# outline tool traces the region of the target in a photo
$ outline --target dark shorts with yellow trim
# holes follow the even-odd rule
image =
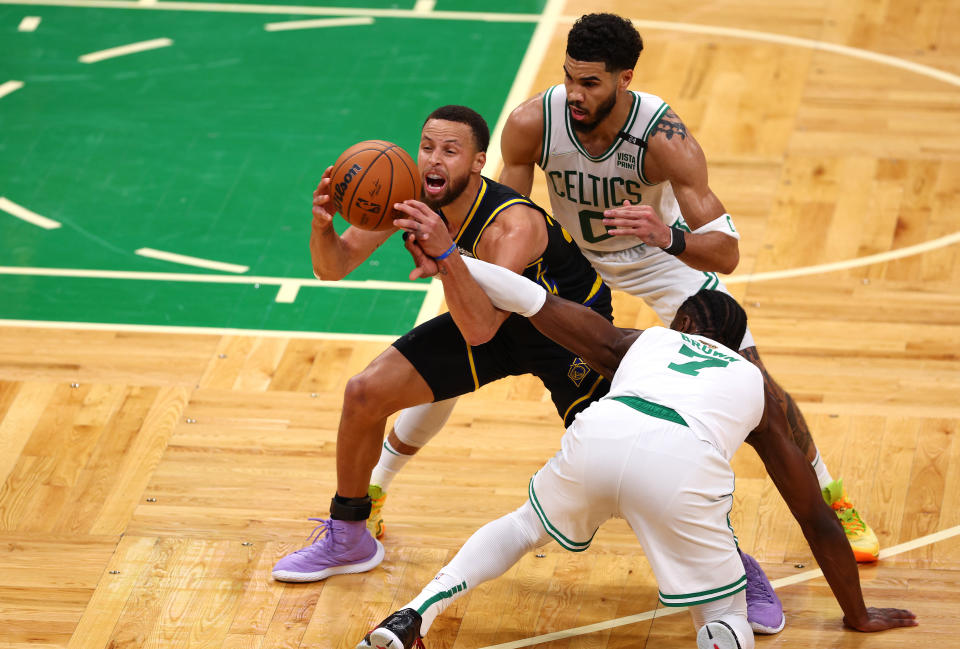
[[[418,326],[393,343],[394,347],[408,359],[426,381],[438,401],[473,392],[481,386],[511,375],[533,374],[539,378],[548,390],[565,426],[569,425],[577,413],[608,392],[609,382],[589,367],[577,356],[547,338],[533,327],[526,318],[514,314],[509,316],[492,339],[483,345],[469,347],[449,313],[445,313]]]

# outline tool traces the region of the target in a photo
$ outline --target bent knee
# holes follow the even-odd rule
[[[388,416],[394,412],[387,403],[389,386],[374,373],[366,370],[350,378],[345,386],[343,408],[344,414],[364,415],[366,417],[378,418]]]

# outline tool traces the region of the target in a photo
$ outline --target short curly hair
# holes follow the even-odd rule
[[[630,20],[611,13],[594,13],[584,15],[576,21],[568,34],[566,53],[573,59],[580,61],[603,62],[607,71],[620,71],[634,68],[643,48],[642,38]]]

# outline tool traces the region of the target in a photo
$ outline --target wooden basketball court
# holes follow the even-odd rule
[[[882,543],[881,561],[859,568],[867,605],[912,608],[921,626],[865,636],[842,628],[840,612],[797,527],[751,448],[743,447],[733,463],[738,476],[732,520],[742,546],[762,563],[784,604],[788,626],[777,636],[757,638],[757,647],[960,647],[960,258],[960,40],[960,11],[955,3],[914,0],[770,3],[677,1],[650,5],[614,0],[569,0],[546,4],[539,48],[523,97],[559,82],[566,30],[580,13],[608,9],[636,19],[645,43],[633,86],[666,98],[707,152],[712,185],[741,230],[741,263],[727,285],[744,305],[765,364],[801,405],[822,454]],[[542,386],[530,376],[503,381],[462,399],[444,432],[395,481],[385,510],[387,559],[374,571],[313,584],[280,584],[269,577],[274,561],[303,544],[334,491],[335,439],[343,384],[386,346],[379,340],[147,332],[106,327],[86,330],[53,325],[0,327],[0,646],[93,649],[210,647],[216,649],[351,648],[374,623],[413,597],[477,527],[523,503],[529,478],[557,448],[562,429]],[[436,622],[425,642],[430,649],[692,647],[696,641],[687,613],[652,618],[658,592],[640,548],[623,522],[612,521],[601,529],[588,553],[571,554],[553,545],[458,601]],[[617,294],[614,313],[621,326],[649,326],[656,317],[634,298]],[[540,173],[533,198],[548,204]]]

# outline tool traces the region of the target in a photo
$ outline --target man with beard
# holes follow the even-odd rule
[[[422,129],[418,163],[423,183],[423,202],[412,200],[395,207],[417,221],[406,221],[409,235],[430,249],[444,285],[448,311],[405,334],[347,383],[337,438],[337,491],[330,505],[330,519],[318,519],[315,541],[278,561],[273,570],[274,579],[299,582],[323,580],[330,575],[368,571],[383,561],[384,547],[367,531],[366,522],[372,507],[367,487],[383,441],[386,419],[403,408],[459,396],[508,375],[535,374],[548,389],[565,426],[592,401],[606,393],[609,383],[572,353],[540,334],[525,318],[496,309],[465,268],[461,254],[482,259],[525,275],[550,292],[591,308],[608,320],[612,319],[610,291],[557,222],[527,198],[481,175],[490,134],[483,117],[465,106],[444,106],[431,113]],[[316,275],[323,279],[340,279],[354,269],[393,233],[348,228],[341,237],[333,229],[329,190],[331,169],[327,169],[314,195],[311,253]],[[419,269],[413,270],[411,280],[422,275]]]
[[[553,214],[574,237],[582,251],[611,287],[643,298],[665,323],[672,321],[681,302],[702,288],[727,291],[714,273],[731,273],[739,261],[738,234],[728,213],[708,185],[706,161],[702,149],[670,106],[654,95],[628,90],[643,43],[630,21],[611,14],[589,14],[577,20],[568,35],[563,82],[514,109],[503,131],[502,146],[505,165],[500,181],[524,193],[531,190],[535,164],[545,171]],[[825,499],[836,510],[857,561],[875,561],[880,548],[876,537],[846,498],[840,481],[830,477],[795,400],[767,373],[748,328],[738,350],[762,371],[767,390],[775,396],[787,417],[778,419],[814,468]],[[775,631],[776,623],[752,620],[757,631]]]
[[[659,96],[628,90],[643,43],[630,21],[616,15],[603,13],[582,16],[569,31],[562,83],[522,103],[509,116],[500,141],[505,166],[499,181],[528,196],[532,188],[535,165],[545,172],[553,216],[562,224],[609,286],[642,298],[666,324],[672,321],[680,304],[703,287],[728,292],[715,273],[731,273],[739,261],[738,233],[730,216],[708,185],[705,155],[676,113]],[[761,370],[766,385],[784,410],[783,426],[812,465],[826,501],[836,510],[857,561],[875,561],[880,550],[877,538],[845,496],[842,481],[833,479],[821,458],[803,416],[792,397],[769,375],[759,356],[749,328],[738,350]],[[451,404],[441,403],[410,409],[399,418],[379,462],[373,473],[371,491],[385,490],[410,455],[428,442],[444,423]],[[782,607],[755,561],[745,554],[751,622],[758,633],[775,633],[783,627]],[[371,518],[372,526],[383,529],[378,510]]]

